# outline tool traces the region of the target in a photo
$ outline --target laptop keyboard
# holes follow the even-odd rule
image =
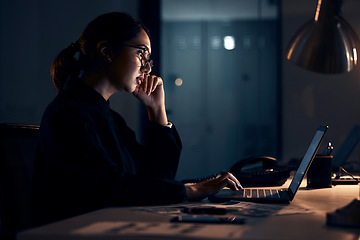
[[[280,190],[276,189],[240,189],[237,193],[237,195],[242,195],[243,198],[272,198],[272,199],[276,198],[280,198]]]

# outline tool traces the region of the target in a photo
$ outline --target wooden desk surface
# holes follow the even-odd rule
[[[304,209],[309,209],[311,212],[298,214],[274,215],[263,217],[246,217],[246,223],[242,225],[228,224],[202,224],[203,228],[203,232],[196,235],[186,234],[180,234],[170,235],[161,230],[159,234],[141,235],[131,234],[126,235],[111,233],[108,231],[105,233],[96,233],[96,228],[101,228],[101,224],[110,224],[118,222],[129,223],[133,222],[138,223],[160,223],[172,228],[176,227],[191,226],[194,228],[194,224],[188,223],[169,223],[171,216],[164,214],[156,214],[144,211],[138,211],[136,207],[116,208],[107,208],[41,227],[28,230],[18,234],[18,240],[67,239],[170,239],[295,239],[307,240],[312,239],[324,239],[349,240],[360,239],[360,229],[342,228],[326,226],[326,213],[331,212],[346,205],[359,196],[359,186],[355,185],[341,186],[340,185],[325,189],[304,189],[304,181],[291,204],[283,206],[285,207]]]

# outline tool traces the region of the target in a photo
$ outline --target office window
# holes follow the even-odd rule
[[[166,102],[169,119],[175,123],[183,141],[183,151],[177,179],[203,176],[227,169],[240,159],[253,155],[269,155],[277,158],[279,154],[279,118],[280,108],[278,103],[279,97],[279,42],[279,32],[278,21],[279,5],[278,1],[258,0],[225,0],[221,1],[211,0],[184,1],[162,0],[161,7],[162,24],[161,49],[161,74],[165,80],[166,94]]]

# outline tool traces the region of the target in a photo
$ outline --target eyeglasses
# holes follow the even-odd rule
[[[146,68],[147,63],[149,63],[151,68],[153,68],[153,61],[154,60],[150,59],[150,55],[148,49],[146,47],[142,47],[133,45],[125,44],[121,44],[124,46],[126,46],[134,48],[141,49],[143,52],[141,58],[141,63],[142,67]],[[147,52],[148,54],[145,53]]]

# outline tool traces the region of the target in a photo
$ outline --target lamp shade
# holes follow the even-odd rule
[[[333,0],[318,0],[318,2],[314,19],[308,22],[297,31],[287,47],[286,54],[287,59],[308,70],[321,73],[330,74],[349,72],[358,64],[359,40],[355,32],[342,16],[340,16],[340,11],[341,1]]]

